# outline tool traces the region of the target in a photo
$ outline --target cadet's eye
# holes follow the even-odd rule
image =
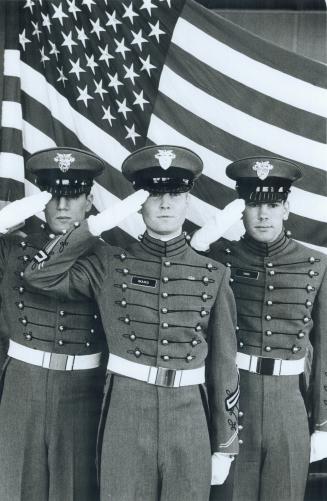
[[[248,202],[250,203],[246,203],[246,207],[253,208],[258,207],[256,206],[260,205],[255,202]]]

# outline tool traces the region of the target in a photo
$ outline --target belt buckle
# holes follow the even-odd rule
[[[263,357],[258,357],[257,362],[256,370],[255,372],[260,375],[273,375],[274,373],[275,363],[275,359],[271,358]]]
[[[49,368],[49,369],[54,370],[66,370],[67,363],[68,359],[68,355],[62,354],[51,353],[50,357]]]
[[[155,385],[159,386],[168,387],[173,387],[175,381],[176,371],[177,370],[160,367],[158,367],[156,376],[155,381]]]

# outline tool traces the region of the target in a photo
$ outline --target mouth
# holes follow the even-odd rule
[[[72,218],[63,216],[58,216],[56,219],[60,221],[65,221],[63,222],[67,221],[71,221],[69,220]]]
[[[272,226],[255,226],[256,229],[263,230],[267,230],[272,228]]]

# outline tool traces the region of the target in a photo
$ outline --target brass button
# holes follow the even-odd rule
[[[311,257],[309,257],[308,261],[310,262],[308,263],[314,264],[315,263],[315,259],[312,255]]]
[[[24,272],[23,271],[19,273],[20,277],[23,278],[24,276]]]
[[[210,263],[207,263],[206,266],[207,269],[211,271],[212,271],[213,267],[214,266]]]
[[[238,430],[241,431],[243,430],[243,426],[242,425],[238,425]]]
[[[161,342],[161,344],[165,346],[169,344],[169,341],[166,339],[162,339]]]
[[[198,341],[198,340],[194,338],[191,342],[191,344],[193,347],[197,346],[199,342]]]
[[[308,300],[306,300],[305,305],[307,307],[313,306],[312,305],[312,301]]]
[[[239,347],[242,348],[244,347],[244,345],[243,341],[240,341],[239,343]]]
[[[28,341],[29,341],[33,338],[32,337],[30,333],[26,333],[25,335],[25,339]]]
[[[167,314],[168,310],[166,307],[162,307],[164,308],[161,308],[161,313],[166,314]]]
[[[130,318],[126,316],[124,319],[124,321],[126,324],[130,324]]]
[[[241,328],[237,325],[235,329],[237,331],[241,330],[239,329]]]
[[[274,286],[272,285],[268,285],[268,287],[267,287],[269,291],[270,291],[274,290]]]
[[[186,359],[187,363],[188,362],[192,361],[194,357],[192,355],[188,354],[185,359]]]
[[[96,314],[94,314],[93,317],[96,321],[98,319],[98,315]]]
[[[129,336],[129,338],[131,341],[135,341],[136,340],[136,336],[135,333],[131,333]]]
[[[121,304],[122,307],[126,307],[127,303],[128,302],[124,299],[122,299],[120,304]]]
[[[265,349],[266,352],[271,352],[271,347],[270,346],[266,346]]]
[[[297,336],[300,340],[301,339],[305,337],[305,333],[301,331],[300,331]]]
[[[162,292],[161,296],[164,298],[167,298],[168,297],[168,293],[166,292]]]
[[[86,347],[90,347],[91,345],[91,343],[90,342],[86,342],[85,345]]]
[[[267,267],[272,268],[273,267],[273,263],[272,262],[268,262],[266,265]]]
[[[265,317],[266,320],[269,321],[272,319],[271,315],[267,314]]]
[[[171,262],[169,261],[165,261],[164,264],[165,267],[169,267],[171,264]]]
[[[275,275],[275,271],[273,270],[269,270],[268,273],[269,276],[274,276]]]
[[[94,334],[95,333],[95,329],[91,328],[90,331],[91,334]]]
[[[267,336],[271,336],[272,335],[272,331],[271,330],[267,330],[266,333]]]
[[[162,278],[162,282],[164,283],[168,283],[169,282],[169,278],[166,276]]]
[[[313,270],[309,270],[308,275],[311,277],[315,276],[315,271]]]
[[[22,241],[20,244],[22,248],[26,248],[27,245],[25,241]]]
[[[229,280],[230,283],[233,283],[234,281],[233,277],[232,279],[231,277]]]
[[[29,257],[25,255],[23,257],[23,261],[26,262],[29,260]]]
[[[202,331],[202,326],[199,324],[198,323],[195,327],[195,331],[199,332]]]
[[[122,283],[121,286],[122,290],[126,290],[128,287],[129,286],[125,283]]]
[[[135,349],[134,354],[137,358],[140,357],[142,353],[141,352],[139,349]]]
[[[202,282],[205,284],[208,284],[209,282],[209,278],[205,276],[202,278]]]
[[[65,329],[66,328],[62,325],[61,324],[58,328],[60,332],[63,332]]]
[[[58,339],[58,344],[59,346],[63,346],[64,344],[64,342],[61,338],[59,341]]]
[[[125,268],[123,268],[122,272],[124,275],[128,275],[129,273],[129,269]]]
[[[239,444],[242,445],[243,444],[243,440],[241,439],[239,439]]]
[[[231,266],[232,266],[230,262],[227,262],[225,263],[226,267],[231,268]]]
[[[64,317],[65,315],[65,311],[64,310],[60,310],[59,313],[60,317]]]
[[[167,355],[163,355],[165,356],[162,356],[162,359],[165,361],[169,361],[170,359],[171,358]]]
[[[77,228],[81,225],[80,224],[77,220],[75,223],[74,221],[74,227]]]
[[[310,320],[310,318],[306,316],[303,318],[303,322],[306,323],[308,323]]]
[[[267,300],[266,302],[267,306],[269,306],[273,305],[273,302],[271,300]]]
[[[208,312],[206,310],[202,309],[200,313],[201,317],[205,317],[206,316]]]
[[[25,289],[23,288],[25,287],[19,287],[19,289],[18,290],[20,294],[23,294]]]
[[[292,347],[292,352],[295,354],[296,353],[301,349],[295,345]]]
[[[18,308],[22,310],[23,308],[24,310],[24,303],[23,302],[19,302],[18,304]]]
[[[50,233],[49,235],[49,239],[52,240],[57,236],[53,233]]]
[[[126,258],[127,257],[125,253],[121,253],[120,256],[121,261],[124,261]]]
[[[206,293],[202,293],[202,295],[201,296],[203,301],[206,301],[208,299],[208,295]]]
[[[306,289],[309,293],[310,292],[314,290],[314,287],[308,284],[306,287]]]
[[[26,318],[24,318],[26,317],[22,318],[21,322],[23,325],[27,325],[28,322]]]
[[[170,327],[169,326],[167,322],[163,322],[162,324],[162,328],[166,329],[166,328]]]
[[[225,251],[226,254],[231,254],[231,250],[228,248],[226,248]]]
[[[240,418],[242,418],[244,415],[243,411],[239,411],[238,416]]]

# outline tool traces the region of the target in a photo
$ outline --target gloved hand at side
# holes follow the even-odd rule
[[[225,207],[222,211],[211,218],[208,221],[205,225],[194,233],[190,243],[193,249],[203,252],[209,250],[210,244],[216,241],[224,235],[228,229],[241,219],[245,206],[244,200],[240,199],[236,199]]]
[[[95,216],[91,216],[87,219],[89,230],[93,235],[97,236],[101,234],[102,232],[107,231],[113,228],[130,215],[138,211],[150,194],[146,191],[141,189],[130,195],[123,200],[118,202]]]
[[[40,192],[40,193],[25,197],[23,199],[17,200],[5,206],[0,212],[0,233],[4,234],[16,227],[30,217],[42,211],[51,198],[51,194],[45,191]]]
[[[235,457],[225,454],[216,452],[212,454],[212,472],[211,485],[220,485],[224,483],[229,473],[230,468],[231,464]]]

